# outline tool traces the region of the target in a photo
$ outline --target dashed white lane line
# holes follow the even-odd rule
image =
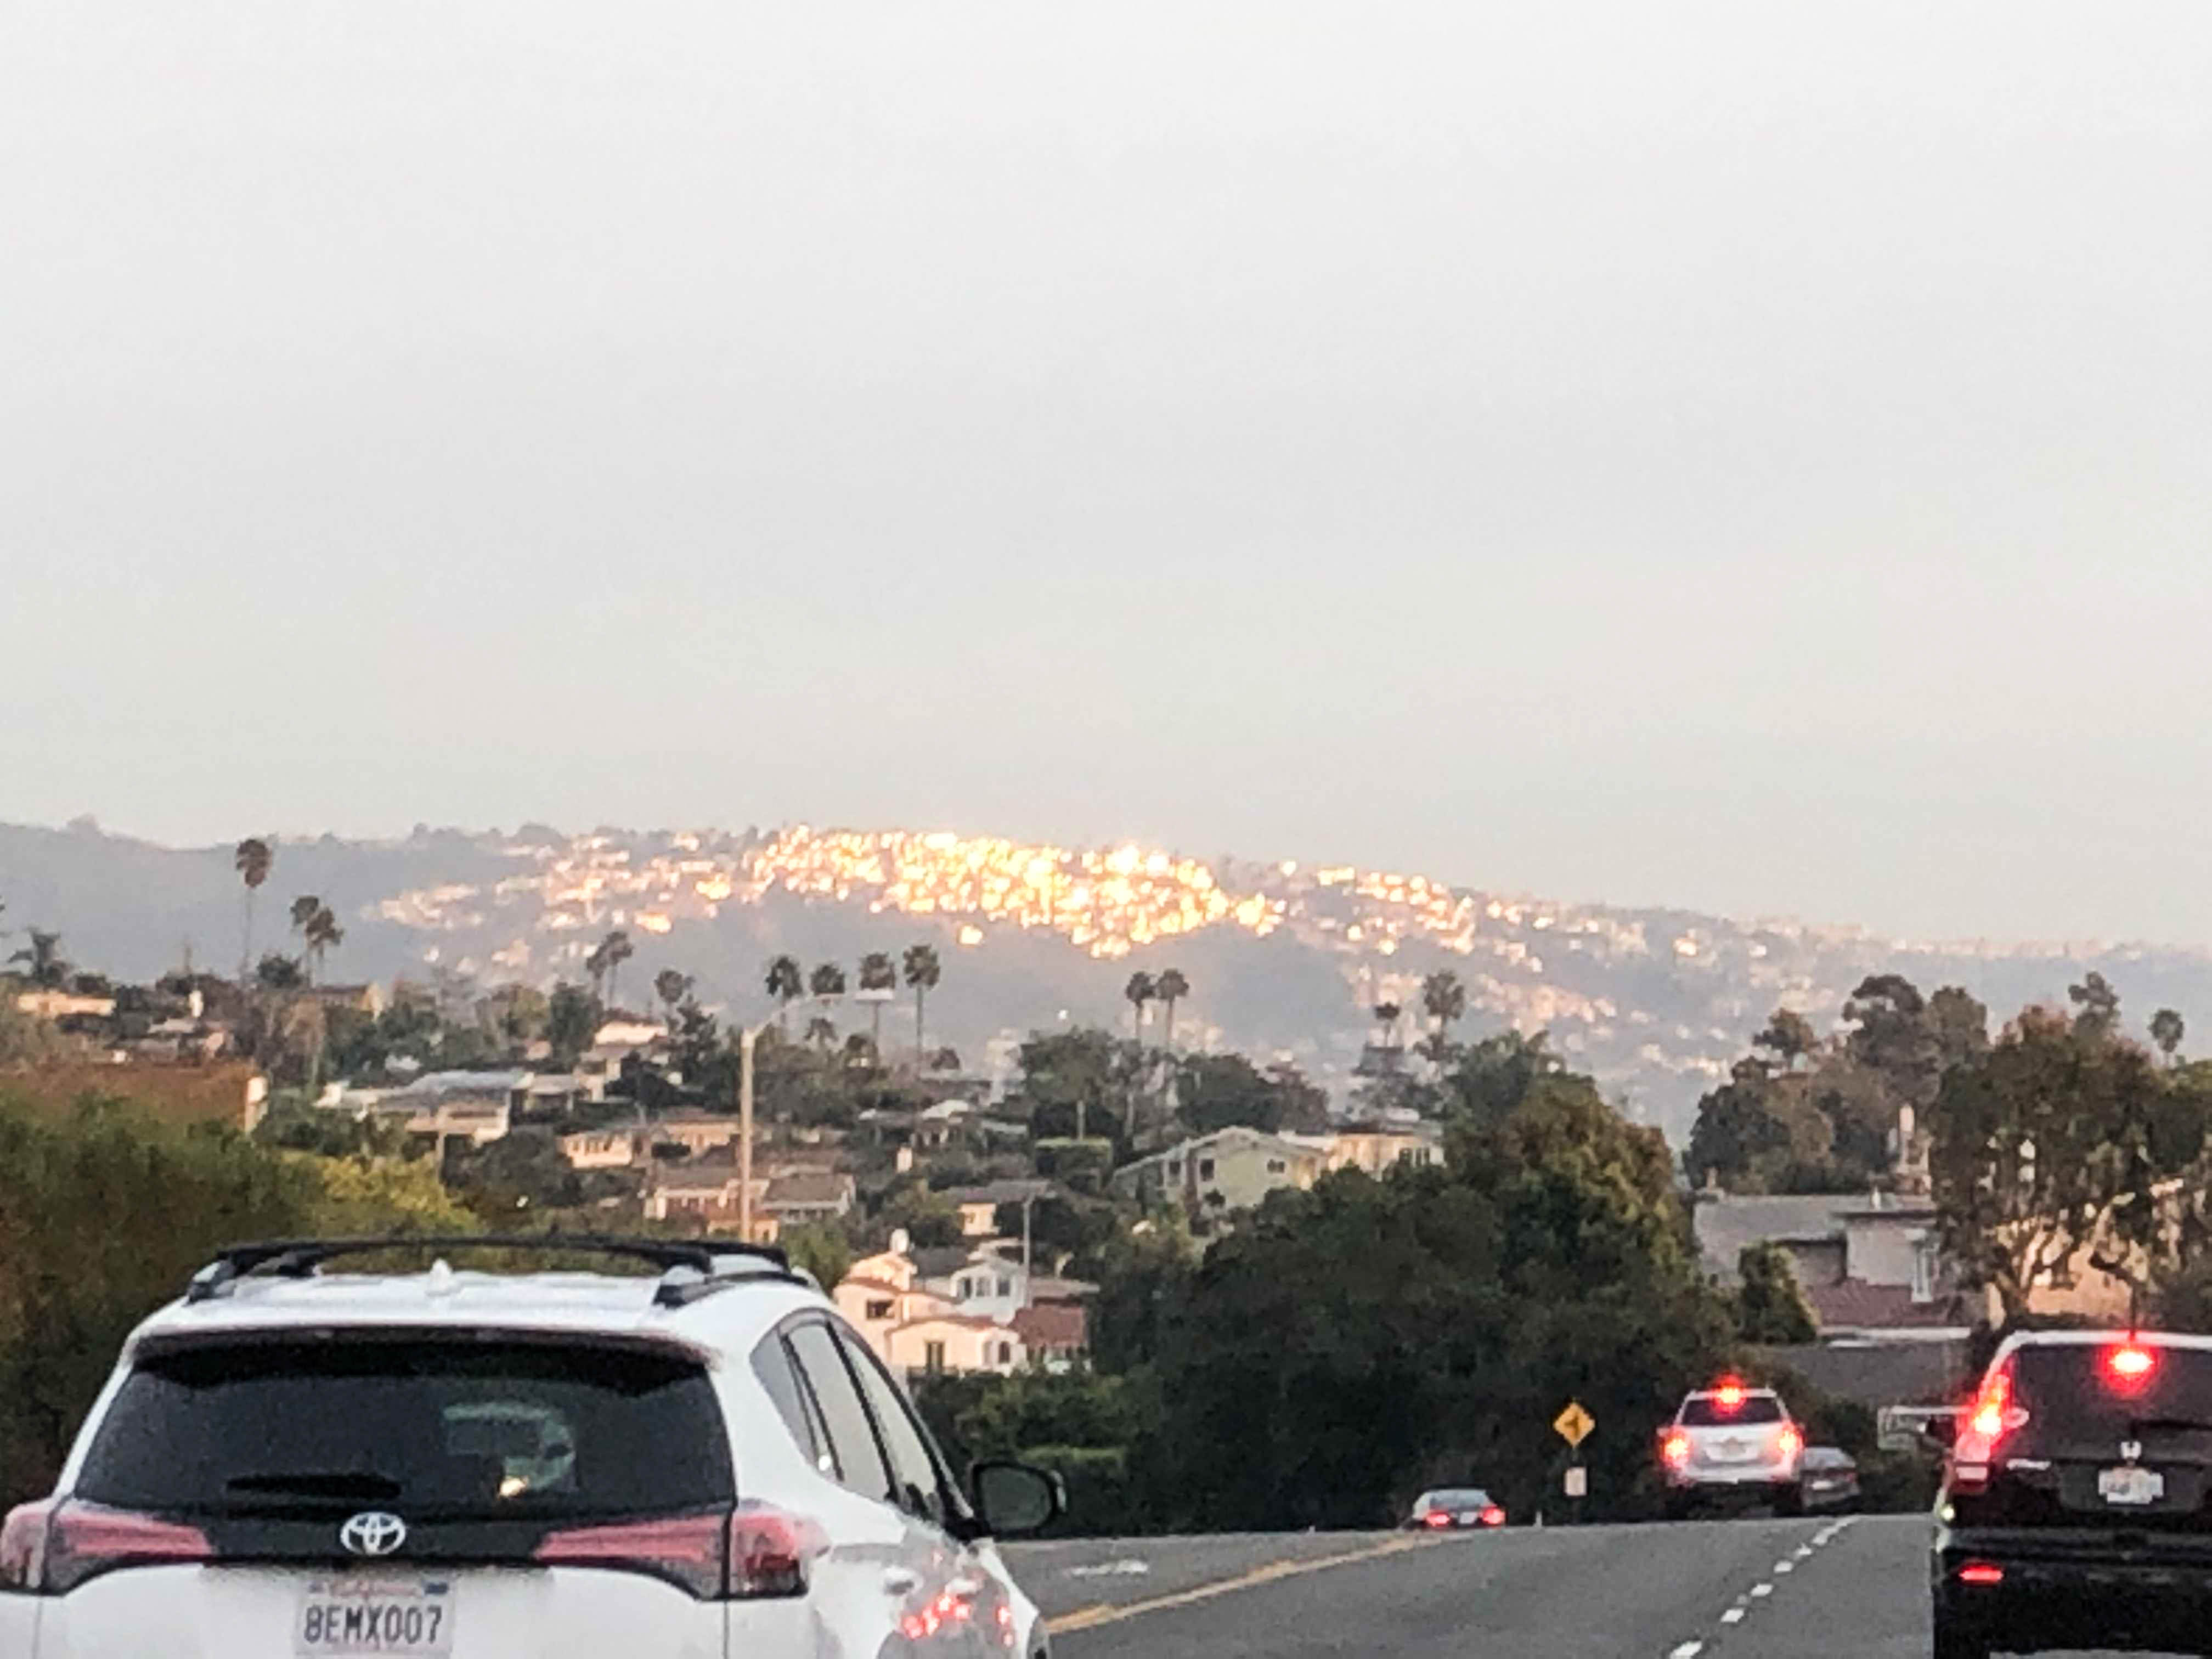
[[[1796,1549],[1792,1555],[1775,1563],[1772,1571],[1777,1577],[1794,1573],[1799,1562],[1811,1559],[1815,1551],[1826,1546],[1852,1524],[1852,1518],[1847,1517],[1834,1521]],[[1755,1583],[1747,1592],[1718,1616],[1721,1627],[1733,1627],[1745,1621],[1754,1602],[1771,1597],[1776,1587],[1771,1581]],[[1667,1659],[1697,1659],[1707,1645],[1702,1639],[1682,1643],[1669,1651]]]

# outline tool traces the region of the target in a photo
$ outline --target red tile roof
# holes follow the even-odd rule
[[[1821,1328],[1922,1328],[1950,1327],[1971,1322],[1960,1297],[1945,1294],[1926,1303],[1914,1303],[1910,1287],[1902,1285],[1875,1285],[1862,1280],[1846,1279],[1804,1286],[1804,1296]]]
[[[1073,1303],[1035,1304],[1017,1312],[1012,1321],[1012,1328],[1032,1351],[1080,1352],[1087,1349],[1087,1316],[1084,1307]]]

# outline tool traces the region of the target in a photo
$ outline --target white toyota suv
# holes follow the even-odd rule
[[[1771,1504],[1778,1513],[1796,1513],[1801,1504],[1801,1462],[1806,1439],[1778,1394],[1770,1389],[1751,1388],[1729,1376],[1708,1389],[1686,1395],[1674,1420],[1660,1435],[1659,1460],[1666,1483],[1669,1512],[1683,1515],[1699,1504],[1731,1502]]]
[[[444,1261],[404,1274],[325,1273],[325,1263],[395,1248],[392,1240],[276,1243],[228,1250],[132,1334],[48,1499],[15,1510],[0,1530],[0,1655],[8,1659],[750,1659],[1042,1656],[1048,1640],[1037,1609],[1012,1583],[992,1539],[1047,1525],[1065,1505],[1056,1478],[1016,1464],[979,1465],[963,1492],[896,1382],[813,1283],[772,1251],[711,1242],[561,1239],[558,1248],[642,1261],[657,1277],[592,1272],[457,1273]],[[523,1241],[424,1239],[398,1248],[454,1252]]]

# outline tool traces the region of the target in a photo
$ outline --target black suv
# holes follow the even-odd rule
[[[2030,1652],[2056,1647],[2212,1652],[2212,1338],[2117,1331],[2018,1334],[1999,1347],[1973,1403],[1957,1419],[1937,1510],[1932,1564],[1935,1659],[1983,1659],[1993,1651]]]

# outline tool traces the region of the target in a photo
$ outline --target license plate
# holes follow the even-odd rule
[[[1714,1447],[1713,1453],[1716,1461],[1737,1462],[1747,1461],[1755,1455],[1755,1448],[1747,1443],[1741,1441],[1722,1441]]]
[[[2166,1486],[2164,1476],[2158,1472],[2131,1466],[2106,1468],[2098,1474],[2099,1492],[2108,1503],[2117,1505],[2146,1505],[2157,1502],[2165,1496]]]
[[[446,1659],[453,1645],[454,1601],[450,1583],[417,1579],[340,1578],[310,1581],[303,1594],[295,1629],[295,1653],[302,1656],[384,1656],[386,1659]]]
[[[1455,1519],[1460,1525],[1471,1527],[1476,1524],[1480,1517],[1477,1512],[1462,1511],[1456,1515]]]

